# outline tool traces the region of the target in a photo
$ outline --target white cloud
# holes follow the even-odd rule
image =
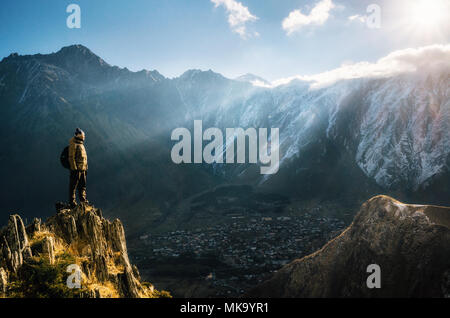
[[[242,4],[242,3],[235,0],[211,0],[212,3],[214,3],[215,7],[223,6],[228,14],[228,22],[233,32],[240,34],[241,38],[245,39],[251,36],[260,36],[257,32],[252,33],[248,33],[246,27],[246,23],[255,21],[259,18],[250,13],[249,9]]]
[[[362,15],[358,15],[359,14],[351,16],[350,17],[349,15],[348,20],[353,21],[357,21],[363,23],[365,23],[367,19],[367,17]]]
[[[331,9],[335,8],[335,6],[331,0],[322,0],[313,7],[308,15],[302,13],[300,9],[294,10],[283,20],[282,25],[283,29],[287,32],[288,36],[294,32],[299,31],[302,27],[310,25],[322,25],[329,19]]]
[[[441,70],[443,69],[450,70],[450,44],[445,45],[433,45],[416,48],[411,48],[395,51],[380,59],[376,63],[361,62],[343,65],[335,69],[317,74],[304,76],[300,75],[276,80],[269,85],[261,83],[253,83],[254,86],[274,87],[287,84],[295,79],[310,82],[310,88],[313,89],[325,87],[333,84],[340,80],[360,78],[375,78],[388,77],[404,73],[427,69],[434,70]]]

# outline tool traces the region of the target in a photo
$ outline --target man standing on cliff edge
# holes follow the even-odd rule
[[[76,189],[78,192],[80,203],[88,204],[86,197],[86,185],[88,164],[87,163],[87,155],[86,150],[84,144],[85,137],[85,133],[79,128],[77,128],[74,137],[71,138],[69,142],[69,158],[70,170],[69,193],[69,199],[70,207],[73,208],[77,206],[76,199]]]

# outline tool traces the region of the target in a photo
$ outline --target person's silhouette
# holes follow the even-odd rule
[[[77,206],[76,199],[76,189],[78,192],[80,203],[88,203],[86,196],[86,191],[87,171],[88,167],[86,150],[84,146],[85,134],[80,128],[77,128],[74,137],[71,138],[69,142],[69,159],[70,169],[69,192],[69,203],[72,208]]]

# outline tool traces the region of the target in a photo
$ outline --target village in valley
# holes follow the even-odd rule
[[[332,217],[326,217],[312,213],[306,213],[300,216],[247,216],[239,214],[229,215],[229,221],[224,223],[206,227],[187,230],[178,230],[157,235],[143,234],[139,237],[140,245],[145,253],[134,253],[137,262],[147,264],[140,267],[154,267],[163,260],[169,268],[165,271],[153,272],[148,275],[170,275],[170,262],[186,267],[194,266],[190,276],[198,281],[203,281],[215,292],[210,297],[233,296],[242,295],[247,289],[261,282],[284,265],[295,259],[305,256],[321,248],[327,241],[340,234],[346,225],[342,220]],[[195,266],[191,264],[201,264]]]

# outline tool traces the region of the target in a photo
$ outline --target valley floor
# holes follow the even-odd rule
[[[156,235],[144,234],[130,242],[130,256],[140,269],[142,277],[152,282],[156,287],[171,291],[174,297],[236,297],[263,281],[285,264],[295,259],[309,254],[320,248],[328,241],[339,234],[348,224],[344,221],[335,217],[325,217],[317,208],[298,213],[259,217],[236,214],[230,216],[227,222],[200,228],[173,231]]]

